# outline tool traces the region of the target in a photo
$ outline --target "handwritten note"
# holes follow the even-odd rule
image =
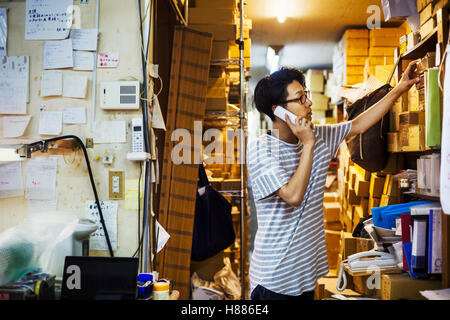
[[[28,115],[26,116],[4,116],[3,119],[3,136],[8,138],[24,136],[23,135],[30,121],[31,117],[32,116]]]
[[[0,8],[0,57],[2,56],[6,56],[7,54],[6,46],[7,44],[7,12],[8,8]]]
[[[126,125],[125,121],[101,121],[96,124],[94,131],[94,143],[126,143]]]
[[[64,78],[63,95],[64,97],[79,98],[85,98],[87,93],[88,80],[88,76],[83,76],[65,75]]]
[[[49,200],[55,199],[56,183],[57,157],[52,157],[48,158],[44,157],[35,157],[37,158],[32,158],[27,161],[27,167],[26,190],[25,197],[26,199]]]
[[[118,66],[119,60],[119,53],[117,52],[112,52],[108,53],[100,53],[98,54],[97,65],[98,68],[115,68]]]
[[[43,58],[43,68],[48,69],[69,68],[73,67],[72,39],[65,39],[67,40],[53,41],[44,41]]]
[[[72,29],[70,33],[70,37],[72,40],[74,50],[78,50],[95,51],[97,50],[97,45],[98,29]]]
[[[104,231],[103,226],[101,222],[100,217],[97,206],[95,201],[86,201],[85,210],[85,217],[90,219],[96,222],[99,228],[90,236],[89,246],[91,250],[108,250],[108,248]],[[118,202],[114,201],[100,201],[100,205],[101,207],[104,220],[110,240],[113,251],[117,249],[117,218]]]
[[[22,175],[21,162],[7,162],[9,163],[0,164],[0,198],[7,198],[12,197],[23,196],[24,192],[23,186]]]
[[[58,135],[61,133],[62,129],[62,112],[57,112],[41,111],[40,113],[39,126],[39,134],[42,135]]]
[[[65,108],[63,112],[63,123],[66,124],[82,124],[86,123],[86,111],[84,107],[80,107],[82,108]]]
[[[94,68],[94,60],[95,56],[93,52],[87,51],[73,51],[73,57],[74,63],[73,70],[82,71],[92,71]]]
[[[48,40],[65,39],[68,35],[72,24],[73,16],[73,0],[27,0],[26,3],[25,26],[25,40]]]
[[[446,214],[450,214],[450,200],[448,195],[450,194],[450,59],[446,58],[445,73],[443,96],[443,109],[441,149],[441,158],[440,181],[440,199],[443,210]],[[447,45],[447,52],[450,52],[450,45]]]
[[[48,70],[42,72],[41,87],[41,91],[40,95],[43,97],[48,96],[61,96],[62,94],[62,71],[60,70]]]
[[[4,56],[0,58],[0,114],[26,114],[26,104],[28,100],[29,86],[29,56]]]

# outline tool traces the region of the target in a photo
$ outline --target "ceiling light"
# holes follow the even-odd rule
[[[278,14],[277,19],[279,23],[284,23],[286,20],[286,0],[280,0],[278,8]]]

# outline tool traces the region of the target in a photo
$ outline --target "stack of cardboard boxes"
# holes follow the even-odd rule
[[[228,62],[232,59],[239,59],[239,47],[235,40],[240,38],[240,15],[238,7],[239,0],[197,0],[194,8],[189,8],[189,27],[199,31],[211,33],[213,36],[213,42],[211,58],[212,62],[208,84],[207,103],[206,111],[225,111],[229,110],[234,111],[228,105],[230,101],[234,103],[239,100],[235,97],[240,93],[235,90],[230,90],[234,84],[239,83],[239,75],[238,62],[231,66]],[[249,19],[244,19],[243,36],[244,34],[244,59],[246,68],[250,69],[250,56],[251,46],[250,31],[252,27],[252,21]]]
[[[369,54],[369,29],[347,29],[334,51],[333,58],[333,72],[337,79],[339,85],[352,85],[364,82],[364,69],[365,61]]]
[[[308,69],[305,75],[305,81],[306,87],[311,93],[312,108],[313,114],[312,119],[313,123],[324,124],[326,116],[326,112],[329,108],[328,105],[329,97],[324,94],[325,86],[325,78],[326,70],[316,69]]]

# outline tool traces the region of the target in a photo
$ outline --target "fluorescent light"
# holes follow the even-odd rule
[[[24,160],[24,158],[20,157],[16,150],[18,150],[15,148],[0,148],[0,162],[19,161]]]
[[[277,19],[279,23],[284,23],[286,20],[286,0],[280,0],[279,3],[278,10],[278,14]]]

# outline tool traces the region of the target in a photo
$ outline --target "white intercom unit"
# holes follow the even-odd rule
[[[139,109],[140,101],[140,88],[139,81],[100,81],[100,105],[102,109],[111,110],[135,110]]]

